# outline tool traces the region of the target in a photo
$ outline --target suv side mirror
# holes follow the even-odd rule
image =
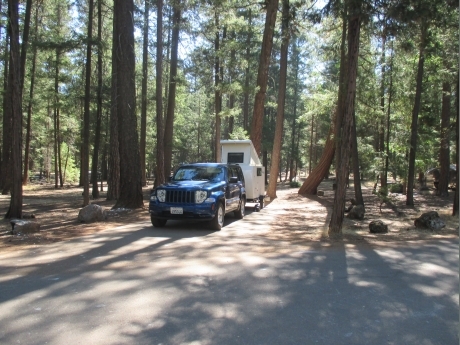
[[[229,182],[232,183],[238,183],[238,178],[236,177],[230,177],[230,178]]]

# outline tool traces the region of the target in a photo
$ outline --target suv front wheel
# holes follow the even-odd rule
[[[151,215],[151,221],[153,226],[156,227],[164,227],[167,221],[166,219],[160,219],[155,217]]]
[[[223,205],[220,201],[217,206],[219,208],[217,208],[215,217],[210,221],[210,225],[213,230],[221,230],[223,226],[225,213]]]

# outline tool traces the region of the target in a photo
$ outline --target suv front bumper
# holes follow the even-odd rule
[[[215,217],[216,209],[215,203],[211,203],[193,204],[187,205],[172,203],[163,203],[151,201],[149,205],[149,213],[153,216],[160,219],[179,219],[210,220]],[[182,208],[183,214],[171,214],[171,208]]]

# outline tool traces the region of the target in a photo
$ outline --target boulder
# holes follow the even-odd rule
[[[132,212],[132,209],[121,208],[117,208],[117,209],[104,210],[103,213],[103,219],[108,220],[112,218],[116,218],[129,213]]]
[[[20,233],[23,234],[31,233],[35,233],[40,231],[40,225],[38,222],[19,219],[12,219],[10,222],[12,229],[11,234],[16,235]]]
[[[363,220],[364,218],[365,210],[363,205],[354,205],[349,212],[346,217],[350,219],[354,219]]]
[[[431,211],[423,214],[418,218],[414,221],[414,225],[419,228],[426,228],[432,230],[438,230],[444,227],[445,227],[445,222],[441,219],[436,211]]]
[[[387,233],[388,231],[388,226],[380,220],[375,220],[377,221],[371,221],[369,224],[369,229],[370,233]]]
[[[98,221],[102,221],[104,218],[103,212],[103,208],[100,206],[95,204],[91,204],[86,206],[81,209],[78,216],[78,220],[81,222],[88,223]]]
[[[116,211],[112,210],[104,210],[103,212],[103,216],[104,220],[108,220],[110,219],[119,217],[119,215]]]

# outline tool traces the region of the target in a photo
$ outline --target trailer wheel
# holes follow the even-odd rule
[[[259,196],[259,199],[260,209],[263,209],[264,205],[264,196]]]

